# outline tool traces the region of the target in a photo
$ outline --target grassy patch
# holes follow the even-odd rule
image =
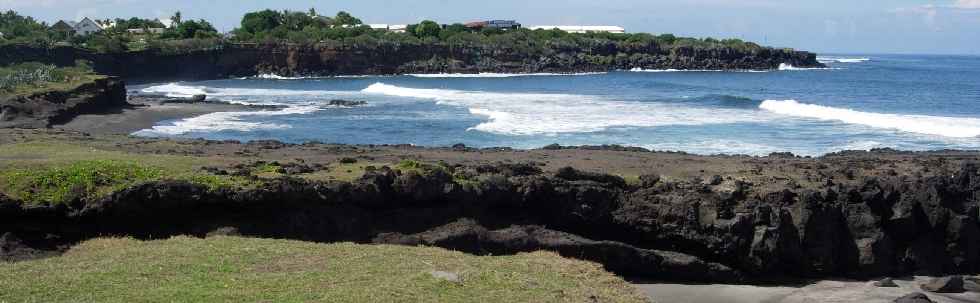
[[[56,90],[63,91],[71,90],[81,85],[105,77],[95,74],[89,64],[84,61],[78,61],[74,67],[59,67],[33,62],[27,62],[0,68],[0,93],[19,95],[26,95]]]
[[[282,172],[282,167],[278,164],[262,162],[252,169],[253,174],[258,177],[268,179],[273,179],[278,178],[284,176]]]
[[[33,169],[15,169],[2,172],[0,176],[5,182],[4,191],[14,197],[26,201],[37,203],[59,204],[69,202],[77,199],[88,200],[140,183],[158,179],[164,175],[164,170],[142,166],[132,162],[105,160],[93,160],[91,161],[81,161],[68,165],[39,170]]]
[[[389,163],[371,162],[358,162],[354,163],[334,163],[327,166],[327,169],[314,173],[301,175],[302,178],[313,181],[335,181],[352,182],[362,177],[370,167],[378,168],[389,165]]]
[[[617,176],[619,176],[624,179],[625,183],[630,186],[639,186],[642,182],[639,175],[625,174],[620,174]]]
[[[129,239],[95,239],[78,245],[61,257],[17,263],[0,263],[0,302],[128,302],[134,298],[149,302],[306,302],[315,301],[338,302],[643,302],[644,298],[628,283],[602,269],[598,264],[562,258],[553,253],[540,252],[510,256],[479,257],[435,248],[341,244],[320,244],[295,241],[221,237],[202,239],[177,237],[167,240],[145,242]],[[431,271],[444,271],[458,274],[462,282],[456,283],[432,277]]]
[[[197,157],[168,155],[127,153],[103,149],[85,145],[53,141],[35,141],[31,142],[0,145],[0,170],[24,168],[42,168],[57,165],[64,165],[83,160],[106,160],[136,162],[147,166],[166,167],[168,171],[180,173],[194,171],[205,165],[212,164],[213,159]]]
[[[14,144],[0,145],[0,192],[32,204],[58,204],[80,199],[85,202],[97,199],[113,192],[144,182],[164,180],[181,180],[207,186],[212,189],[256,186],[255,181],[245,177],[212,175],[199,170],[203,166],[209,164],[211,159],[185,156],[135,154],[103,150],[81,145],[51,142],[31,142]]]

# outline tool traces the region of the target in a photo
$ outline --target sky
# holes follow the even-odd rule
[[[738,38],[772,46],[787,47],[824,53],[867,54],[896,53],[929,54],[963,54],[980,55],[980,0],[919,1],[915,0],[612,0],[575,0],[553,1],[511,0],[478,1],[448,0],[204,0],[0,0],[0,10],[12,10],[51,23],[61,19],[77,20],[86,16],[99,19],[123,17],[166,18],[179,10],[185,19],[207,19],[221,31],[227,31],[237,27],[244,13],[267,8],[306,11],[313,6],[322,15],[331,15],[340,10],[347,11],[368,23],[404,24],[430,19],[445,23],[493,19],[514,19],[526,25],[619,25],[631,32],[672,33],[680,36]]]

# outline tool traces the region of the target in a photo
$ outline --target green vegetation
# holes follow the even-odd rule
[[[93,161],[81,161],[65,166],[54,167],[42,170],[30,169],[17,169],[3,172],[0,178],[6,181],[5,192],[24,200],[38,203],[57,204],[78,200],[93,199],[131,186],[140,183],[161,178],[164,170],[139,165],[132,162],[128,162],[105,160],[95,160]]]
[[[407,33],[395,33],[384,30],[374,30],[362,24],[360,20],[342,11],[333,18],[317,15],[315,9],[307,12],[265,10],[246,14],[241,23],[241,27],[233,31],[233,41],[242,42],[272,43],[276,42],[341,44],[376,47],[386,45],[446,44],[452,46],[464,46],[509,49],[534,53],[546,53],[551,50],[573,48],[587,50],[604,47],[611,43],[623,48],[646,49],[653,48],[668,49],[676,47],[715,48],[733,48],[743,51],[760,50],[761,46],[736,39],[720,40],[712,39],[679,38],[667,33],[657,36],[645,33],[629,34],[597,33],[569,33],[558,30],[528,30],[472,29],[458,23],[444,26],[433,20],[425,20],[417,24],[408,25]]]
[[[110,20],[108,19],[95,21],[104,27],[103,31],[87,35],[74,35],[70,32],[19,14],[13,11],[0,13],[0,32],[4,33],[0,40],[0,44],[27,44],[43,47],[58,45],[69,45],[104,53],[116,53],[130,51],[139,51],[154,48],[160,48],[166,50],[182,49],[189,51],[220,47],[219,39],[221,34],[206,20],[182,20],[179,12],[172,17],[173,24],[168,28],[158,20],[135,18]],[[194,42],[187,42],[183,40],[201,40]],[[188,45],[197,47],[188,50]]]
[[[53,32],[48,30],[48,26],[35,20],[31,17],[22,16],[13,11],[0,13],[0,31],[3,35],[0,39],[0,43],[20,43],[45,46],[49,44],[52,40]]]
[[[122,189],[145,182],[169,180],[180,180],[204,185],[213,190],[221,188],[244,188],[257,186],[260,181],[241,176],[218,176],[203,172],[200,168],[212,162],[212,159],[183,156],[133,154],[101,150],[79,145],[43,142],[0,145],[0,192],[31,204],[61,204],[75,201],[90,202]]]
[[[68,90],[102,77],[94,73],[89,63],[85,61],[78,61],[74,67],[60,67],[33,62],[22,63],[5,67],[0,67],[0,93],[7,94],[27,94],[53,90]]]
[[[160,34],[149,30],[163,28],[160,21],[136,18],[98,21],[108,25],[104,31],[86,36],[76,36],[66,39],[65,34],[57,31],[48,25],[10,11],[0,15],[0,28],[5,34],[0,43],[27,43],[44,46],[67,43],[79,47],[110,53],[149,50],[172,54],[224,48],[230,43],[277,43],[320,44],[340,46],[375,47],[394,47],[427,44],[438,44],[454,47],[468,47],[488,49],[503,49],[524,52],[530,55],[544,55],[560,50],[573,50],[584,53],[597,63],[610,63],[619,55],[640,50],[644,52],[668,52],[672,49],[686,47],[701,49],[725,48],[745,52],[758,52],[765,48],[754,43],[733,39],[720,40],[711,38],[681,38],[670,34],[654,35],[644,33],[628,34],[596,33],[569,33],[557,30],[527,30],[473,29],[458,23],[444,26],[435,21],[427,20],[408,26],[406,34],[373,29],[363,24],[361,20],[345,12],[340,12],[331,17],[319,15],[314,8],[307,12],[267,10],[245,13],[238,28],[233,30],[228,38],[222,37],[207,20],[183,20],[179,12],[170,18],[174,23]],[[619,53],[603,53],[611,49],[614,45]]]
[[[505,256],[480,257],[436,248],[379,245],[323,244],[294,241],[224,237],[198,238],[176,237],[167,240],[141,241],[130,239],[94,239],[74,247],[63,256],[16,263],[0,263],[0,302],[128,302],[134,298],[151,302],[533,302],[646,302],[629,283],[603,270],[599,264],[563,258],[554,253],[539,252]],[[461,278],[459,282],[433,277],[435,271],[455,273]]]

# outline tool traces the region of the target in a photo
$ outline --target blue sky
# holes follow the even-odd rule
[[[319,1],[278,0],[0,0],[0,10],[12,9],[48,22],[89,16],[101,19],[134,16],[153,18],[168,16],[179,9],[186,18],[206,18],[223,31],[235,28],[245,12],[266,8],[304,10],[314,7],[322,14],[332,14],[339,10],[346,10],[369,23],[404,24],[428,18],[444,22],[456,22],[489,18],[516,19],[526,25],[621,25],[631,32],[671,33],[687,36],[746,39],[774,46],[789,47],[827,53],[887,53],[980,54],[980,0],[915,1],[911,0],[832,0],[812,1],[790,0],[591,0],[538,1],[526,0],[463,1],[459,0],[341,0]]]

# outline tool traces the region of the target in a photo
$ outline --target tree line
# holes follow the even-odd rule
[[[50,25],[12,11],[0,13],[0,43],[15,43],[42,46],[69,45],[109,53],[154,49],[167,52],[181,52],[220,47],[228,43],[288,43],[305,44],[326,43],[367,47],[385,44],[404,44],[408,45],[441,44],[453,46],[494,47],[527,52],[545,52],[549,49],[600,49],[608,44],[618,48],[651,49],[667,49],[681,47],[712,49],[728,49],[743,52],[754,52],[765,48],[757,44],[736,39],[690,38],[679,37],[669,34],[654,35],[645,33],[569,33],[558,30],[471,28],[459,23],[444,25],[430,19],[409,25],[403,34],[381,29],[373,29],[351,14],[341,11],[332,16],[319,15],[314,8],[307,11],[288,11],[264,10],[247,13],[243,16],[239,26],[225,35],[220,34],[207,20],[184,20],[179,12],[171,16],[169,26],[158,20],[137,18],[106,20],[98,20],[100,24],[107,25],[103,31],[84,36],[67,36],[57,32]],[[149,29],[163,29],[158,33]],[[131,29],[143,29],[135,32]]]

